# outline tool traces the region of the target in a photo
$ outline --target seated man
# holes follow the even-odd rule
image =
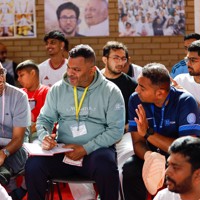
[[[171,72],[170,74],[172,78],[175,78],[177,75],[182,74],[188,73],[188,67],[185,61],[186,60],[181,60],[172,67]],[[196,33],[191,33],[189,34],[184,36],[184,46],[185,54],[186,56],[188,52],[188,48],[192,42],[193,42],[200,39],[200,34]]]
[[[114,200],[118,199],[119,187],[119,175],[117,167],[116,156],[114,144],[122,138],[125,122],[125,110],[124,101],[121,92],[117,86],[104,78],[104,77],[95,65],[95,53],[91,47],[87,45],[78,45],[72,49],[69,53],[67,72],[64,74],[63,79],[55,84],[48,93],[45,103],[41,111],[36,124],[38,137],[42,142],[42,148],[48,150],[52,149],[56,145],[55,136],[49,134],[52,130],[54,122],[58,122],[57,142],[64,143],[66,148],[72,148],[73,152],[68,152],[64,154],[58,154],[51,157],[39,156],[30,157],[27,161],[26,165],[25,176],[28,192],[28,200],[44,200],[47,187],[47,180],[55,178],[69,177],[79,175],[95,180],[99,192],[102,200]],[[74,163],[74,161],[79,161],[79,163]],[[65,157],[65,162],[62,161]]]
[[[131,95],[129,102],[129,130],[131,131],[135,155],[126,162],[123,168],[123,187],[125,198],[127,200],[142,200],[146,199],[147,193],[146,188],[142,179],[142,171],[144,160],[144,156],[147,151],[157,151],[166,156],[168,156],[168,148],[175,139],[181,136],[190,135],[196,135],[200,136],[199,114],[197,104],[193,96],[188,93],[178,90],[173,87],[170,87],[170,78],[168,70],[166,69],[164,65],[157,63],[151,63],[143,67],[142,72],[138,79],[138,85],[136,89],[136,92]]]
[[[155,200],[196,200],[200,199],[200,161],[199,157],[200,153],[200,139],[195,137],[189,136],[185,136],[187,137],[182,137],[177,139],[173,142],[169,148],[169,152],[170,156],[169,155],[168,162],[166,172],[166,182],[167,188],[162,190],[158,193],[154,199]]]
[[[185,61],[187,65],[189,73],[180,74],[177,76],[175,78],[174,86],[180,87],[181,86],[186,90],[192,94],[195,98],[198,103],[199,109],[200,107],[200,61],[199,63],[200,55],[200,40],[199,40],[192,42],[188,49],[187,58],[186,56]],[[177,84],[179,85],[176,85]]]
[[[1,113],[0,118],[0,127],[1,125],[0,134],[0,183],[3,185],[7,185],[12,175],[16,174],[23,169],[27,158],[27,154],[22,147],[22,145],[25,135],[26,127],[30,126],[31,122],[30,117],[30,110],[26,93],[17,88],[6,83],[6,72],[5,67],[4,69],[0,63],[0,99],[1,103],[0,110]]]
[[[128,127],[128,103],[130,95],[134,92],[137,85],[136,81],[129,76],[122,72],[123,69],[127,60],[128,49],[124,44],[116,41],[108,41],[103,48],[103,55],[102,60],[105,65],[104,71],[101,71],[105,77],[107,79],[117,85],[121,91],[124,99],[125,105],[126,114],[125,121],[124,133],[126,133],[126,136],[123,136],[122,140],[116,144],[116,148],[118,163],[119,173],[123,164],[127,158],[133,155],[133,147],[131,139],[130,133],[127,134]],[[70,189],[73,195],[74,199],[81,200],[95,199],[96,195],[92,184],[73,184],[72,188],[70,183]],[[121,178],[121,172],[119,177]]]
[[[138,77],[142,71],[142,67],[133,63],[131,63],[129,53],[128,55],[128,50],[126,53],[127,62],[125,64],[123,69],[121,70],[128,75],[133,78],[137,81]]]
[[[40,110],[44,104],[49,87],[44,85],[40,84],[39,79],[39,70],[38,66],[34,61],[30,60],[26,60],[17,65],[16,72],[18,76],[18,80],[20,84],[23,88],[21,89],[23,90],[27,93],[30,107],[31,109],[31,124],[30,131],[29,142],[35,142],[37,141],[36,122],[38,116],[40,112]],[[13,200],[18,199],[22,199],[24,195],[25,196],[27,191],[26,189],[26,185],[24,179],[23,180],[21,187],[14,189],[10,194]],[[28,142],[28,139],[27,141],[24,142]]]

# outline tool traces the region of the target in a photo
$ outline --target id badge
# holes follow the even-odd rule
[[[29,101],[28,99],[31,110],[33,110],[35,108],[36,104],[36,100],[34,99],[29,99]]]
[[[73,137],[77,137],[80,136],[87,134],[87,130],[84,122],[79,122],[81,123],[77,123],[71,126],[70,128],[72,132]]]

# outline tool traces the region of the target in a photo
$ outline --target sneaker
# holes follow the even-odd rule
[[[4,166],[0,166],[0,183],[3,185],[8,185],[11,177],[12,175],[10,171]]]

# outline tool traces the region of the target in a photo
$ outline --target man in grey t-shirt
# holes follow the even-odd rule
[[[0,103],[1,101],[0,108],[0,144],[0,183],[3,185],[7,185],[9,182],[11,176],[16,174],[23,169],[27,158],[27,153],[23,150],[22,146],[27,128],[27,127],[31,125],[31,119],[30,110],[26,93],[17,88],[6,83],[6,74],[7,70],[0,64]]]

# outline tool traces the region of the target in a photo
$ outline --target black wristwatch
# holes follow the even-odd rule
[[[154,133],[154,129],[150,127],[149,126],[144,137],[146,139],[151,135],[155,134]]]

